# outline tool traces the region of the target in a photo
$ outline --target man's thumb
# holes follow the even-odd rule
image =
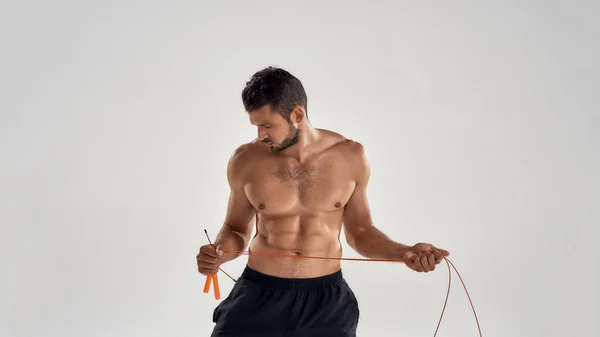
[[[407,260],[411,260],[413,256],[417,255],[416,254],[409,250],[407,251],[403,254],[402,259]]]
[[[218,256],[221,257],[224,255],[223,248],[221,245],[217,245],[215,249]]]

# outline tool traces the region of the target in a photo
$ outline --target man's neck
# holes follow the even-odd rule
[[[305,161],[310,155],[314,154],[314,144],[320,140],[321,136],[320,132],[309,124],[299,128],[299,138],[297,143],[289,148],[281,152],[282,155],[292,158],[294,158],[301,163]]]

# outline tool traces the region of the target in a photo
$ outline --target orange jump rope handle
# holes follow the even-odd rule
[[[208,293],[210,288],[211,282],[213,278],[212,279],[212,275],[207,275],[204,287],[204,293]]]
[[[212,275],[213,279],[213,283],[215,299],[218,300],[220,299],[220,292],[218,278],[217,274],[216,273]]]
[[[214,292],[215,299],[220,299],[220,290],[219,285],[218,278],[217,274],[213,274],[207,276],[204,287],[204,293],[208,293],[209,292],[211,283],[212,283]]]

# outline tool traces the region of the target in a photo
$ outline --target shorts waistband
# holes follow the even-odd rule
[[[345,283],[341,269],[331,274],[313,278],[285,278],[268,275],[255,270],[247,266],[246,266],[240,278],[253,282],[259,283],[263,286],[270,288],[289,289],[320,289]]]

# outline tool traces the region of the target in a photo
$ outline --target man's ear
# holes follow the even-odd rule
[[[290,119],[293,124],[300,124],[306,117],[306,113],[303,107],[299,105],[296,105],[292,110],[290,115]]]

